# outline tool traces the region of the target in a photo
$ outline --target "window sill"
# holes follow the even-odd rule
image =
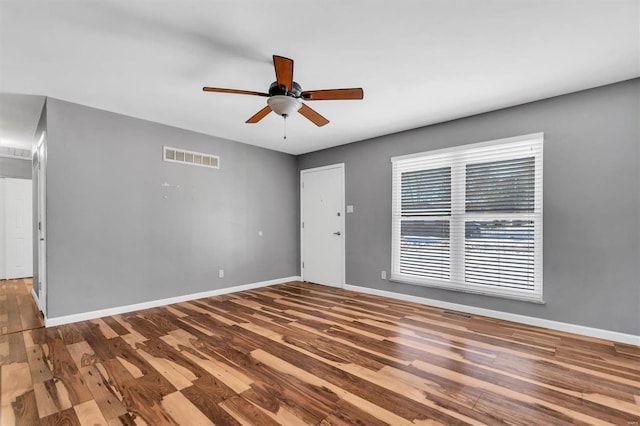
[[[535,304],[546,305],[546,302],[541,297],[512,294],[497,293],[474,288],[466,286],[460,286],[443,284],[436,282],[426,282],[408,279],[409,278],[392,276],[389,280],[391,282],[411,285],[430,288],[434,288],[457,292],[493,297],[531,303]]]

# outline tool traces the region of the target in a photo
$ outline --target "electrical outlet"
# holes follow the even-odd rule
[[[224,276],[224,271],[223,269],[219,269],[219,275],[218,273],[219,278],[223,278]]]
[[[382,279],[386,280],[387,278],[387,272],[384,270],[382,270],[381,273],[381,279]]]

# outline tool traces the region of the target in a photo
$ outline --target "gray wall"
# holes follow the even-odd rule
[[[355,213],[346,215],[346,283],[355,285],[620,332],[640,335],[640,130],[640,78],[620,83],[409,131],[303,155],[298,158],[299,170],[341,162],[345,163],[346,185],[346,203],[354,205]],[[391,157],[406,154],[526,134],[544,131],[544,272],[543,279],[545,306],[510,300],[396,283],[380,279],[380,270],[390,271],[391,247]]]
[[[48,317],[54,317],[298,275],[297,232],[297,200],[298,184],[296,160],[293,156],[94,109],[49,98],[47,102],[47,205]],[[162,161],[162,145],[220,155],[222,168],[217,170]],[[225,278],[218,278],[219,268],[225,269]]]
[[[32,179],[32,171],[30,158],[25,160],[13,158],[4,157],[0,157],[0,177],[12,178],[27,179]]]

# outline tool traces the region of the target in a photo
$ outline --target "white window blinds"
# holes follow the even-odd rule
[[[416,284],[536,301],[542,301],[542,133],[449,149],[392,158],[393,167],[392,280]]]

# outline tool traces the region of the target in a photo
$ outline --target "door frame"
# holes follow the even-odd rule
[[[38,257],[38,263],[37,267],[38,275],[38,290],[37,298],[34,290],[33,295],[40,310],[46,319],[47,313],[47,287],[46,236],[46,177],[47,155],[46,131],[43,131],[36,145],[36,150],[33,165],[34,168],[33,173],[37,180],[34,199],[36,202],[35,221],[34,238],[37,245],[36,250]]]
[[[300,232],[300,275],[303,281],[305,280],[303,263],[304,261],[304,231],[303,227],[304,221],[303,194],[304,188],[304,177],[306,173],[316,172],[333,169],[340,169],[341,173],[340,198],[343,209],[343,213],[341,216],[341,255],[341,277],[340,288],[344,288],[346,284],[346,239],[345,218],[346,214],[345,209],[345,163],[337,163],[335,164],[300,170],[299,184],[300,188],[300,222],[299,226]]]
[[[5,209],[4,205],[5,199],[5,184],[6,180],[4,176],[0,176],[0,199],[2,203],[0,206],[0,280],[4,280],[6,277],[5,252]]]

